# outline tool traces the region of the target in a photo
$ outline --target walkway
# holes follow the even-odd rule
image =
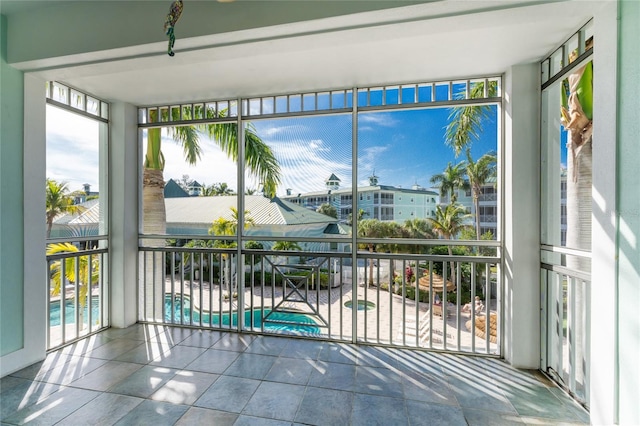
[[[215,425],[417,425],[587,424],[589,415],[538,373],[514,369],[496,359],[354,345],[280,337],[260,336],[138,324],[126,329],[111,329],[50,354],[44,362],[33,365],[0,380],[0,420],[4,426],[32,421],[39,424],[80,425],[92,424]]]

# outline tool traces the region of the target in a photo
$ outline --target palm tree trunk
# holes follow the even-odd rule
[[[456,283],[455,261],[450,261],[451,275],[451,282],[455,285]],[[446,294],[447,288],[446,279],[444,282],[443,292],[443,296]],[[448,249],[449,256],[453,256],[452,248],[449,244]],[[445,302],[446,297],[443,297],[443,302],[444,304]]]
[[[164,201],[164,186],[163,171],[145,168],[143,174],[143,234],[166,235],[166,213]],[[145,304],[146,320],[162,320],[162,307],[165,289],[164,274],[165,267],[164,256],[163,252],[146,252],[143,264],[144,282],[142,282],[146,296]],[[166,242],[160,238],[146,242],[147,247],[164,247]],[[141,290],[140,297],[144,295]]]
[[[567,228],[566,243],[567,247],[591,251],[592,177],[592,139],[582,145],[577,155],[572,155],[572,148],[569,141],[568,157],[567,198]],[[584,286],[578,282],[575,286],[575,304],[574,308],[576,321],[573,325],[575,350],[577,363],[575,372],[578,383],[584,384],[585,349],[586,298]],[[567,256],[566,264],[569,269],[590,272],[590,260],[586,258],[573,256]],[[570,133],[567,140],[571,141]]]
[[[473,200],[475,212],[476,232],[476,236],[477,240],[480,240],[481,236],[480,227],[480,221],[479,200],[479,193],[480,192],[475,189],[473,191]]]

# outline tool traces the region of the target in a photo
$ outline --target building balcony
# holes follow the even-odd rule
[[[251,267],[242,292],[231,281],[234,250],[223,249],[140,248],[139,261],[142,269],[138,286],[138,323],[126,328],[108,328],[85,336],[79,315],[62,315],[59,323],[49,325],[48,341],[61,346],[49,352],[45,360],[2,378],[2,424],[21,424],[30,420],[43,424],[145,423],[182,424],[253,424],[260,422],[315,424],[413,424],[423,419],[436,424],[560,423],[589,424],[589,413],[540,372],[514,368],[499,357],[500,332],[473,333],[461,323],[470,323],[473,330],[487,314],[501,319],[500,285],[485,287],[484,299],[490,302],[468,311],[461,301],[437,306],[433,297],[423,300],[406,268],[419,277],[418,284],[437,294],[438,280],[420,268],[419,256],[358,253],[359,262],[352,268],[346,261],[352,255],[322,254],[247,251],[251,266],[269,263],[273,278],[260,281],[263,272]],[[314,325],[280,317],[269,319],[268,311],[304,312]],[[483,262],[457,256],[455,269],[479,270]],[[440,297],[463,296],[463,286],[439,286]],[[375,304],[374,310],[355,309],[346,302],[357,300]],[[422,256],[430,270],[437,270],[438,257]],[[104,318],[100,304],[89,318]],[[485,276],[493,278],[493,272],[486,265]],[[69,286],[70,299],[79,287]],[[313,257],[302,265],[299,256]],[[243,305],[245,315],[233,315]],[[218,264],[216,275],[208,267]],[[59,341],[60,329],[68,330]],[[79,260],[84,253],[71,255]],[[455,278],[460,285],[465,277]]]
[[[497,359],[320,341],[138,323],[125,329],[109,329],[49,354],[45,360],[2,378],[2,424],[22,424],[29,421],[44,424],[230,424],[496,424],[525,422],[535,424],[589,424],[589,415],[538,372],[516,369]]]

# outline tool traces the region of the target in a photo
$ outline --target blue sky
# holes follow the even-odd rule
[[[446,125],[450,111],[446,109],[430,109],[361,113],[359,117],[358,142],[358,185],[366,185],[369,177],[374,171],[381,184],[405,187],[410,187],[416,183],[424,187],[430,187],[431,176],[442,172],[449,161],[456,163],[463,160],[464,155],[456,159],[452,149],[444,145]],[[257,132],[273,149],[283,169],[283,186],[279,192],[290,187],[294,193],[324,190],[324,179],[333,173],[341,179],[343,187],[351,187],[352,150],[351,145],[351,115],[294,118],[254,122]],[[497,151],[497,109],[495,107],[486,121],[481,138],[473,143],[472,154],[475,159],[489,151]]]
[[[445,108],[389,111],[361,113],[359,117],[358,142],[358,185],[365,185],[374,169],[380,184],[405,187],[410,187],[416,183],[424,187],[430,187],[430,177],[443,171],[448,162],[456,163],[465,159],[464,154],[456,159],[452,150],[443,143],[450,110]],[[324,190],[324,180],[333,172],[337,175],[345,188],[351,186],[352,148],[351,114],[300,117],[252,121],[257,133],[273,150],[281,165],[283,181],[277,192],[280,196],[290,187],[294,193]],[[48,107],[47,134],[47,176],[68,182],[70,190],[80,189],[83,183],[89,183],[95,191],[98,184],[98,127],[96,123],[72,113],[62,111],[54,107]],[[196,166],[189,166],[184,162],[181,148],[164,134],[162,148],[166,159],[165,178],[181,179],[184,174],[204,184],[227,182],[231,188],[237,189],[236,165],[210,141],[202,136],[203,157]],[[498,119],[496,106],[487,117],[480,139],[473,142],[472,154],[475,159],[487,152],[497,150]],[[250,176],[246,176],[246,188],[256,188],[259,183]]]

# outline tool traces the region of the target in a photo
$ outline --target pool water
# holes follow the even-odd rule
[[[373,302],[361,300],[357,300],[357,310],[360,311],[367,310],[371,310],[375,308],[376,306],[377,305]],[[350,309],[353,309],[353,301],[350,300],[346,302],[345,301],[344,306]]]
[[[58,326],[61,322],[61,305],[60,301],[50,302],[50,326]],[[65,304],[65,324],[75,324],[75,303],[74,299],[66,299]],[[100,307],[99,298],[94,296],[91,302],[91,320],[95,325],[100,316]],[[85,306],[82,313],[85,324],[88,320],[88,306]]]
[[[253,309],[253,316],[251,310],[245,311],[245,325],[251,324],[253,328],[259,329],[263,326],[262,312],[268,318],[264,323],[264,329],[271,332],[282,332],[305,335],[320,334],[320,330],[313,318],[305,314],[295,313],[273,312],[269,309]],[[189,324],[191,319],[190,299],[185,297],[182,304],[180,295],[175,297],[173,317],[171,313],[171,295],[165,295],[165,322],[179,324],[182,310],[183,324]],[[230,317],[229,312],[211,314],[204,312],[202,316],[202,325],[223,326],[237,326],[237,312],[233,312]],[[59,301],[50,302],[50,326],[59,326],[61,317]],[[66,299],[65,304],[65,324],[75,324],[75,305],[73,299]],[[100,317],[100,302],[98,297],[92,297],[91,318],[94,325]],[[194,324],[199,324],[201,313],[194,308],[193,317]],[[84,322],[88,322],[88,307],[85,305],[83,315]]]
[[[273,332],[280,331],[295,334],[319,334],[320,330],[317,326],[313,318],[305,314],[284,312],[273,312],[269,309],[262,310],[259,308],[252,310],[246,310],[244,323],[253,327],[259,329],[264,325],[264,330]],[[183,298],[179,295],[175,296],[172,312],[171,294],[165,296],[165,322],[170,323],[180,323],[180,318],[182,314],[184,324],[189,324],[191,319],[191,312],[190,301],[188,297]],[[203,325],[222,326],[237,326],[238,322],[237,317],[237,312],[214,313],[201,312],[194,308],[193,315],[193,321],[194,325],[200,324],[201,315]],[[263,323],[262,312],[267,320]]]

